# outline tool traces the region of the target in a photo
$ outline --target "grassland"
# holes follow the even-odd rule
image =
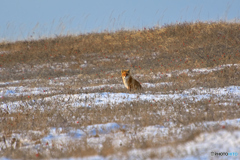
[[[1,90],[0,95],[1,100],[0,107],[0,156],[4,157],[21,159],[85,157],[92,156],[109,159],[135,159],[133,151],[146,152],[139,159],[152,158],[171,158],[191,156],[200,157],[204,154],[200,151],[187,152],[178,147],[193,141],[205,134],[233,133],[239,135],[239,124],[231,125],[223,122],[234,121],[240,118],[238,87],[240,86],[240,24],[223,22],[209,23],[198,22],[169,25],[159,28],[145,28],[141,30],[94,33],[75,36],[68,36],[44,39],[33,41],[20,41],[12,43],[0,42],[0,86]],[[124,88],[120,75],[122,69],[130,69],[134,77],[142,83],[144,89],[141,93],[128,91]],[[68,135],[68,137],[50,139],[49,135],[62,135]],[[116,127],[106,129],[108,124]],[[99,125],[104,126],[103,130]]]

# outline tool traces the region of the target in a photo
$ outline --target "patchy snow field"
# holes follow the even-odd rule
[[[14,149],[19,147],[23,150],[29,150],[34,153],[45,150],[46,154],[50,154],[50,150],[54,147],[63,150],[74,142],[85,138],[89,146],[100,152],[106,139],[111,138],[111,144],[115,149],[131,144],[131,139],[151,139],[152,143],[163,141],[167,137],[174,135],[180,139],[189,130],[196,130],[200,128],[206,128],[206,132],[202,133],[183,143],[174,145],[167,144],[161,147],[141,149],[132,149],[122,156],[121,152],[112,155],[83,157],[82,159],[138,159],[155,158],[159,157],[163,159],[240,159],[240,130],[223,130],[230,127],[235,128],[240,128],[240,119],[227,119],[222,121],[210,121],[198,122],[186,125],[178,125],[172,120],[168,120],[163,124],[140,127],[129,124],[121,124],[113,122],[104,124],[97,124],[89,125],[83,128],[80,124],[78,129],[75,127],[51,127],[47,128],[48,132],[47,134],[42,131],[31,130],[25,133],[13,133],[5,139],[0,141],[0,152],[4,152],[4,149],[13,147]],[[64,110],[70,108],[87,107],[91,108],[96,107],[107,107],[105,106],[115,107],[120,104],[131,104],[135,102],[143,102],[153,103],[167,101],[174,101],[173,105],[168,107],[168,110],[174,111],[174,106],[181,102],[184,107],[186,100],[193,104],[202,101],[213,101],[216,103],[208,105],[218,105],[224,107],[231,105],[235,105],[237,110],[240,102],[240,86],[233,85],[220,88],[205,88],[201,87],[188,89],[179,91],[172,91],[172,93],[152,92],[146,89],[164,85],[172,85],[172,82],[150,83],[143,83],[144,92],[137,93],[93,92],[105,87],[114,89],[124,88],[123,84],[117,84],[93,86],[87,86],[75,89],[75,93],[64,94],[57,86],[64,86],[70,80],[74,80],[74,77],[64,77],[60,78],[47,80],[48,87],[39,86],[33,87],[29,84],[37,83],[37,79],[7,82],[0,82],[0,99],[13,99],[6,102],[4,101],[0,102],[1,113],[14,113],[22,109],[22,107],[30,109],[37,108],[42,112],[55,105],[63,106],[59,110]],[[168,75],[185,73],[189,76],[193,76],[197,74],[204,74],[223,69],[232,65],[228,64],[215,68],[205,68],[180,71],[175,71]],[[159,110],[153,114],[158,114],[158,116],[166,116],[166,110]],[[32,135],[42,137],[37,142],[32,140]],[[69,122],[75,125],[79,123],[77,118],[73,117],[73,120]],[[196,111],[192,111],[186,107],[185,112],[197,115]],[[211,132],[211,127],[217,127],[221,129],[216,132]],[[228,156],[214,156],[221,152],[228,153]],[[29,97],[24,101],[18,97]],[[52,104],[47,107],[38,104]],[[44,95],[44,98],[38,98],[37,95]],[[86,91],[93,91],[90,93],[83,93]],[[30,85],[21,86],[22,83]],[[239,67],[239,64],[233,66]],[[72,157],[71,159],[80,159]],[[3,137],[1,132],[0,136]]]

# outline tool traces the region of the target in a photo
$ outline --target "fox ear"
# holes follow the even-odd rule
[[[122,74],[122,70],[121,68],[121,72]]]
[[[130,73],[130,69],[129,69],[126,71]]]

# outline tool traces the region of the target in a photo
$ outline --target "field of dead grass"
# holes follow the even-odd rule
[[[222,133],[222,129],[225,133],[239,133],[239,125],[231,122],[235,120],[240,123],[239,97],[240,79],[240,24],[223,22],[209,23],[198,22],[169,25],[159,28],[145,28],[141,30],[94,33],[76,36],[59,37],[32,41],[21,41],[12,43],[0,42],[0,122],[0,157],[27,159],[42,158],[53,158],[90,157],[102,159],[135,159],[133,155],[143,151],[147,154],[140,155],[139,159],[152,158],[171,158],[184,157],[193,155],[201,157],[202,153],[194,150],[190,153],[176,147],[193,141],[203,134]],[[130,69],[134,77],[142,83],[144,90],[140,93],[127,91],[123,84],[120,75],[122,69]],[[211,149],[206,153],[210,155]],[[232,121],[227,125],[226,121]]]

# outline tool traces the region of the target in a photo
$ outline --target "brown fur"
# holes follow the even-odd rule
[[[131,91],[132,90],[138,90],[142,89],[142,87],[138,81],[133,78],[130,74],[130,70],[121,70],[121,74],[122,76],[123,82],[126,88]]]

